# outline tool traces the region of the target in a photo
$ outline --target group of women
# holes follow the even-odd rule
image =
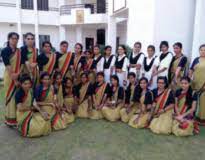
[[[194,60],[189,69],[188,59],[183,53],[183,49],[182,44],[178,42],[173,45],[174,54],[169,51],[169,45],[167,41],[161,41],[160,48],[161,54],[157,57],[155,54],[155,47],[151,44],[147,49],[147,55],[141,52],[142,46],[140,42],[136,42],[133,47],[133,51],[128,57],[125,45],[120,45],[117,50],[117,55],[112,54],[112,47],[107,45],[104,49],[104,53],[100,53],[100,47],[96,44],[92,50],[83,52],[83,47],[81,43],[76,43],[73,53],[68,51],[69,44],[65,41],[60,42],[60,52],[53,52],[51,42],[45,41],[42,46],[42,53],[38,54],[38,50],[34,47],[34,35],[28,32],[25,37],[25,47],[17,48],[19,36],[16,32],[10,32],[8,36],[7,46],[2,51],[1,56],[6,67],[4,78],[4,85],[6,94],[6,105],[5,122],[8,126],[17,127],[23,137],[35,137],[47,135],[52,131],[64,129],[77,118],[104,119],[112,122],[121,120],[123,122],[134,128],[148,128],[153,132],[159,134],[173,134],[177,136],[187,136],[199,133],[199,129],[198,124],[205,124],[205,102],[204,97],[205,81],[205,74],[202,73],[205,68],[205,45],[201,45],[199,49],[200,56]]]

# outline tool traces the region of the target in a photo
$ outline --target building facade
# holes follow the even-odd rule
[[[169,41],[171,45],[178,40],[184,44],[184,52],[191,60],[198,55],[198,48],[200,44],[205,43],[205,0],[8,0],[0,0],[0,47],[3,47],[7,39],[7,34],[11,31],[17,31],[21,36],[19,46],[23,44],[23,35],[27,32],[33,32],[35,35],[36,45],[39,49],[44,40],[50,40],[55,48],[59,50],[59,42],[62,40],[67,40],[70,44],[70,49],[73,49],[74,43],[79,42],[85,46],[85,49],[89,49],[93,45],[97,43],[102,45],[111,44],[115,49],[118,44],[126,44],[132,47],[135,41],[141,41],[143,44],[143,50],[145,51],[147,45],[152,44],[159,46],[160,41],[165,40]]]

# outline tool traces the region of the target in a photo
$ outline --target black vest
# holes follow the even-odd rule
[[[111,55],[108,60],[107,62],[105,57],[104,65],[104,69],[109,69],[110,66],[113,58],[114,56],[115,55]]]
[[[91,68],[92,69],[96,69],[97,67],[98,62],[102,59],[100,58],[104,58],[100,55],[96,60],[94,58],[93,61]]]
[[[130,64],[137,64],[138,61],[140,57],[143,53],[139,53],[136,57],[133,58],[133,53],[131,53],[130,60]]]
[[[119,62],[118,59],[120,57],[117,57],[117,59],[115,63],[115,64],[116,69],[122,69],[123,67],[124,61],[126,57],[127,56],[123,57]]]

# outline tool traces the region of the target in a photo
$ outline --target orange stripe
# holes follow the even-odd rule
[[[157,112],[161,111],[163,108],[165,104],[167,98],[165,97],[167,96],[169,92],[168,91],[170,90],[165,91],[165,93],[161,96],[163,96],[159,105],[158,111]]]
[[[51,74],[55,63],[56,57],[56,55],[54,53],[50,55],[52,55],[51,59],[52,57],[51,62],[48,68],[48,73]]]
[[[64,75],[67,69],[71,59],[72,55],[71,53],[68,53],[66,57],[66,59],[64,63],[61,71],[62,77],[64,77]]]

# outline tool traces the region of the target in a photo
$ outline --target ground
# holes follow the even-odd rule
[[[157,160],[161,159],[166,160],[199,160],[204,159],[205,155],[204,148],[205,150],[205,128],[201,128],[201,132],[200,135],[183,138],[172,136],[155,135],[146,129],[134,129],[123,123],[119,122],[113,123],[102,120],[97,121],[85,119],[78,119],[65,130],[51,133],[49,136],[38,138],[22,138],[16,130],[6,127],[3,123],[3,90],[0,88],[0,141],[0,160],[47,160],[45,159],[54,160],[62,160],[66,159],[71,160],[150,160],[148,159]]]

